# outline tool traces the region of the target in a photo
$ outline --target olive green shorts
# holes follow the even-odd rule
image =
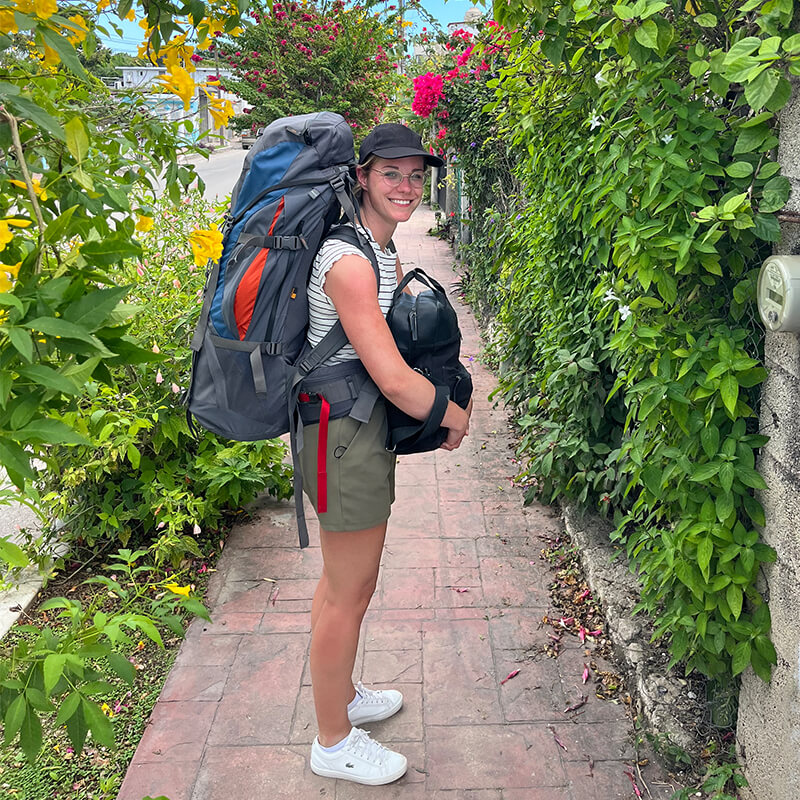
[[[361,423],[350,417],[329,421],[326,464],[327,476],[327,510],[319,511],[318,454],[319,424],[305,425],[303,429],[303,447],[300,456],[304,490],[317,512],[321,527],[327,531],[359,531],[379,525],[389,518],[395,497],[395,473],[396,455],[385,449],[387,426],[385,404],[378,400],[368,423]]]

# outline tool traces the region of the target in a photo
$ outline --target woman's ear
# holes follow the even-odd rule
[[[359,184],[363,189],[367,189],[367,174],[368,170],[365,170],[362,166],[358,165],[356,167],[356,176]]]

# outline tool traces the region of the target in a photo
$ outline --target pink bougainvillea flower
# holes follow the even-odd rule
[[[412,105],[412,110],[418,116],[423,117],[428,117],[437,106],[443,94],[443,79],[441,75],[428,72],[415,78],[413,82],[415,92],[415,96]]]
[[[441,127],[437,133],[437,139],[441,140],[445,138],[447,134],[447,128],[445,127]]]
[[[473,47],[471,45],[457,57],[456,62],[458,66],[462,66],[466,64],[470,57],[473,51]]]
[[[585,640],[587,632],[583,625],[579,626],[578,637],[582,644],[586,641]]]
[[[584,685],[587,681],[589,677],[589,669],[588,665],[584,663],[584,669],[582,675],[582,682]]]

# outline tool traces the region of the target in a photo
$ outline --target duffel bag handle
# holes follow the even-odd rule
[[[393,303],[399,297],[410,282],[415,279],[426,285],[431,289],[440,293],[446,297],[445,291],[439,282],[429,276],[420,268],[415,268],[405,274],[403,278],[398,285],[393,296]]]
[[[434,402],[427,419],[411,426],[393,429],[389,428],[386,449],[393,452],[401,445],[404,452],[414,452],[406,449],[415,442],[421,439],[429,437],[440,428],[450,400],[448,387],[434,384],[435,392]]]

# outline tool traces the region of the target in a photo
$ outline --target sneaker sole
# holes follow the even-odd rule
[[[387,784],[395,781],[402,777],[407,771],[407,761],[401,770],[386,776],[382,776],[375,778],[362,778],[352,774],[339,771],[341,770],[328,769],[324,767],[316,766],[312,760],[310,763],[311,771],[318,776],[346,780],[364,785],[370,785],[374,786]]]
[[[382,721],[389,718],[400,711],[404,705],[402,699],[400,703],[396,708],[391,708],[373,716],[350,718],[348,714],[349,722],[355,727],[359,727],[364,724],[373,722]]]

